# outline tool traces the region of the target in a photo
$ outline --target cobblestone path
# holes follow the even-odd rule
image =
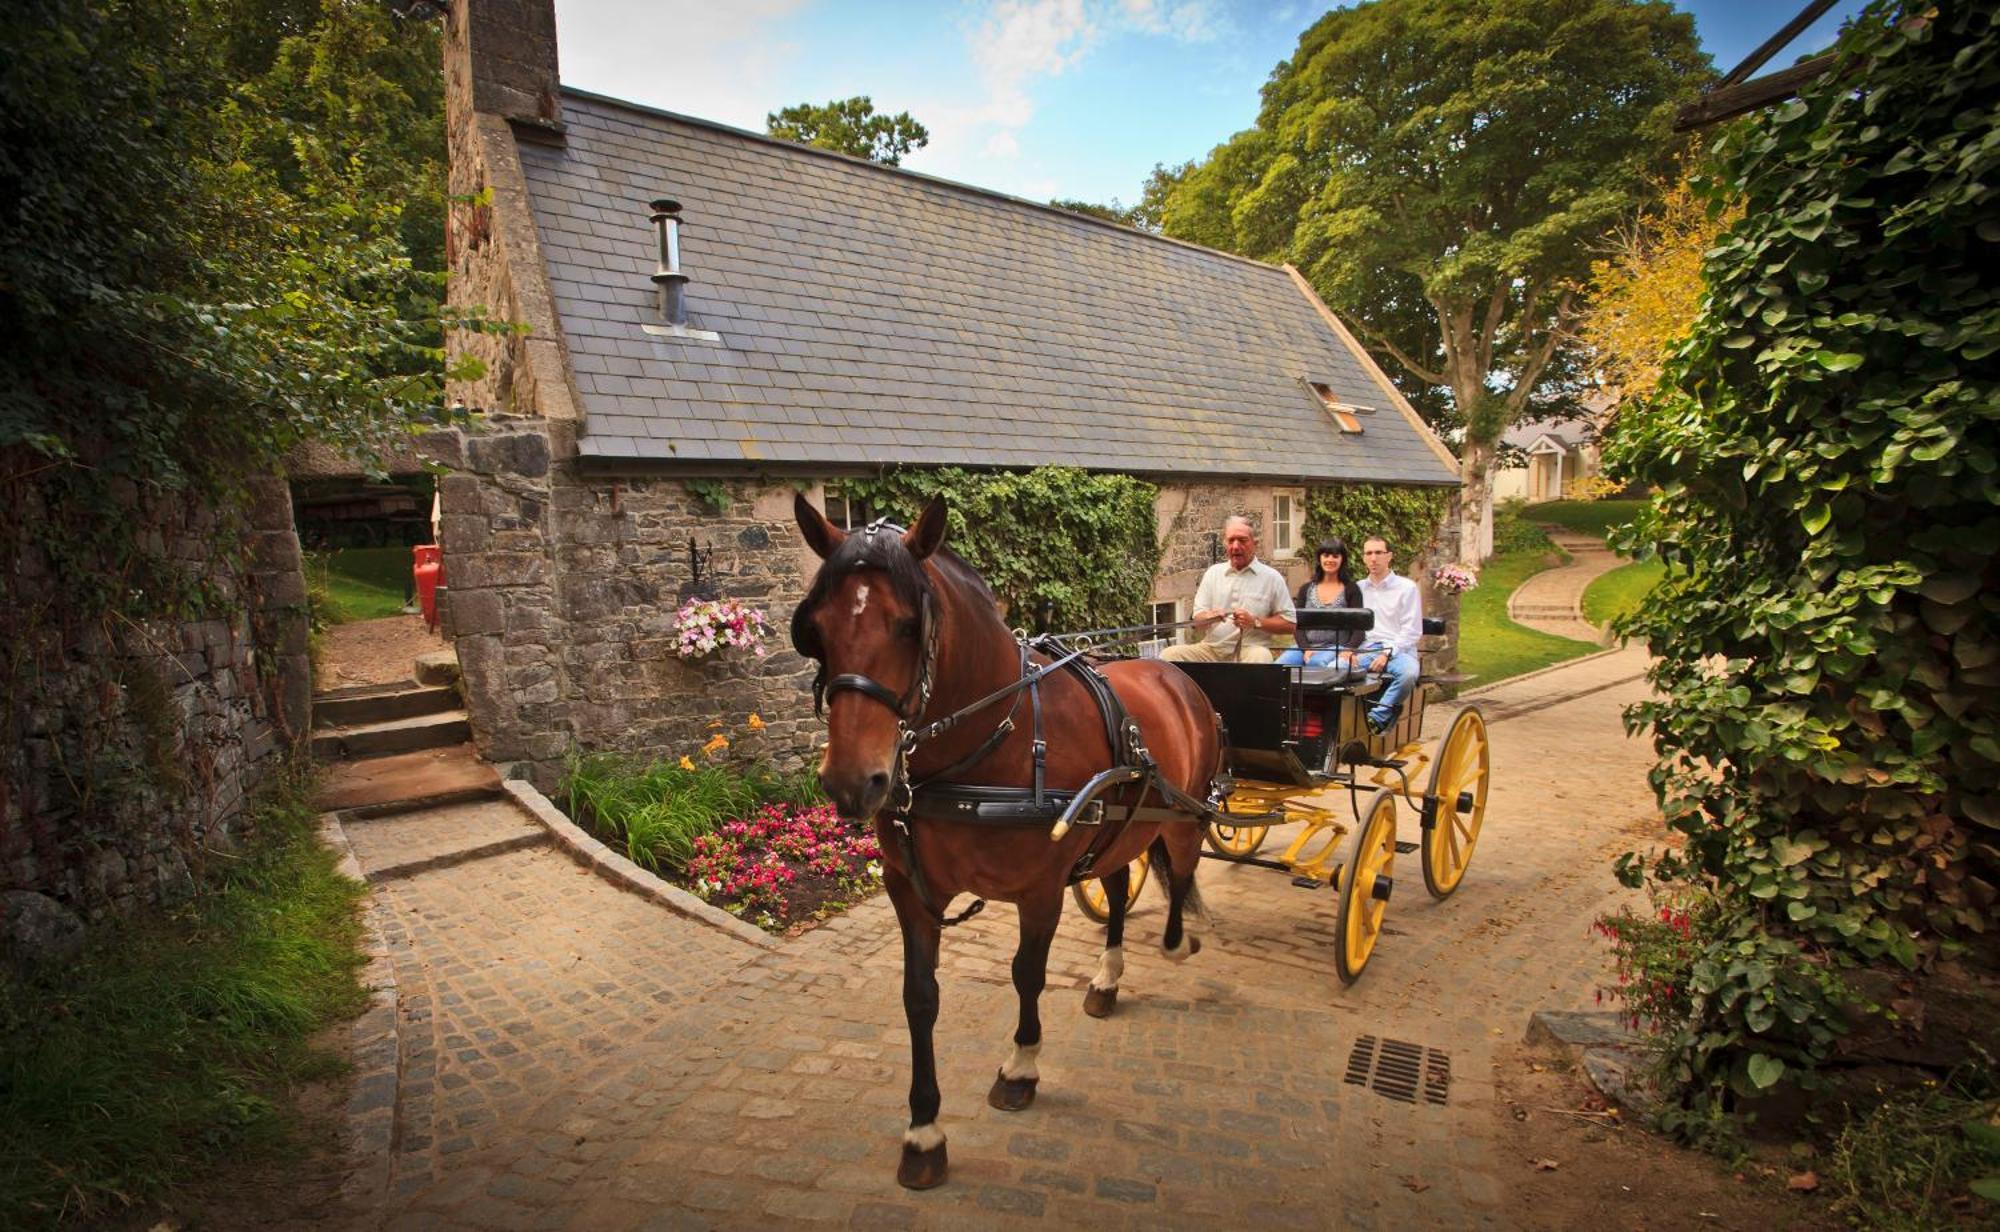
[[[1483,835],[1466,882],[1450,901],[1432,904],[1408,855],[1383,938],[1360,982],[1343,990],[1331,964],[1334,892],[1295,889],[1282,874],[1205,860],[1200,878],[1215,920],[1202,953],[1178,967],[1158,954],[1164,903],[1150,887],[1130,921],[1124,994],[1114,1019],[1091,1021],[1080,1010],[1102,931],[1072,910],[1052,954],[1038,1102],[1019,1114],[990,1110],[983,1097],[1013,1032],[1013,912],[1001,904],[946,937],[938,1044],[953,1176],[943,1189],[913,1195],[893,1183],[908,1079],[897,930],[884,899],[774,950],[759,949],[607,886],[549,847],[514,850],[379,881],[373,904],[396,976],[402,1047],[379,1146],[394,1164],[357,1201],[357,1228],[1016,1227],[1051,1219],[1096,1228],[1534,1227],[1535,1212],[1503,1208],[1501,1177],[1530,1165],[1499,1136],[1491,1073],[1497,1048],[1520,1037],[1531,1009],[1589,1005],[1604,962],[1588,924],[1622,895],[1608,873],[1611,856],[1660,832],[1645,780],[1646,745],[1623,737],[1618,711],[1643,694],[1638,651],[1606,655],[1487,692],[1496,773]],[[1443,1103],[1406,1102],[1345,1081],[1360,1037],[1405,1041],[1445,1056],[1450,1079]],[[438,826],[411,820],[399,838],[379,819],[352,826],[363,866],[422,868]],[[491,843],[518,823],[501,811],[464,827]],[[1441,733],[1452,708],[1440,705],[1429,730]]]

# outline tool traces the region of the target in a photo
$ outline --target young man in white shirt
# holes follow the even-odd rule
[[[1296,628],[1294,602],[1282,573],[1256,559],[1257,539],[1249,519],[1238,516],[1229,518],[1224,525],[1225,560],[1207,569],[1197,590],[1192,618],[1204,637],[1194,644],[1169,646],[1162,651],[1161,658],[1176,661],[1271,663],[1275,657],[1271,645],[1272,635],[1289,635]]]
[[[1362,553],[1367,575],[1359,583],[1364,605],[1375,614],[1375,623],[1354,658],[1366,672],[1387,672],[1390,680],[1365,717],[1371,730],[1380,733],[1395,722],[1404,700],[1414,687],[1421,670],[1416,648],[1422,635],[1422,600],[1416,583],[1392,572],[1393,559],[1386,540],[1378,536],[1365,539]]]

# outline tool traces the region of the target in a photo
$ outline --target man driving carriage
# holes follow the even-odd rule
[[[1192,618],[1203,639],[1192,644],[1167,646],[1160,657],[1172,661],[1266,663],[1273,662],[1272,637],[1292,634],[1296,626],[1293,601],[1283,574],[1256,558],[1257,537],[1250,519],[1237,515],[1224,521],[1225,560],[1209,567],[1198,586]]]

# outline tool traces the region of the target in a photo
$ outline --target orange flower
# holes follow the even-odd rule
[[[712,719],[707,725],[707,729],[712,731],[721,729],[724,725],[722,720],[718,719]]]
[[[751,732],[760,732],[766,729],[767,725],[756,712],[749,714],[746,725]]]
[[[719,733],[712,737],[701,749],[704,755],[712,757],[723,750],[728,748],[729,742],[726,737]]]
[[[683,755],[679,760],[679,768],[689,771],[696,769],[696,766],[688,756]]]

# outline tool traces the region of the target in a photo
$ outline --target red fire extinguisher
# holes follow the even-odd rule
[[[414,579],[422,613],[428,630],[435,633],[438,627],[437,591],[442,579],[443,570],[440,549],[436,544],[414,546]]]

